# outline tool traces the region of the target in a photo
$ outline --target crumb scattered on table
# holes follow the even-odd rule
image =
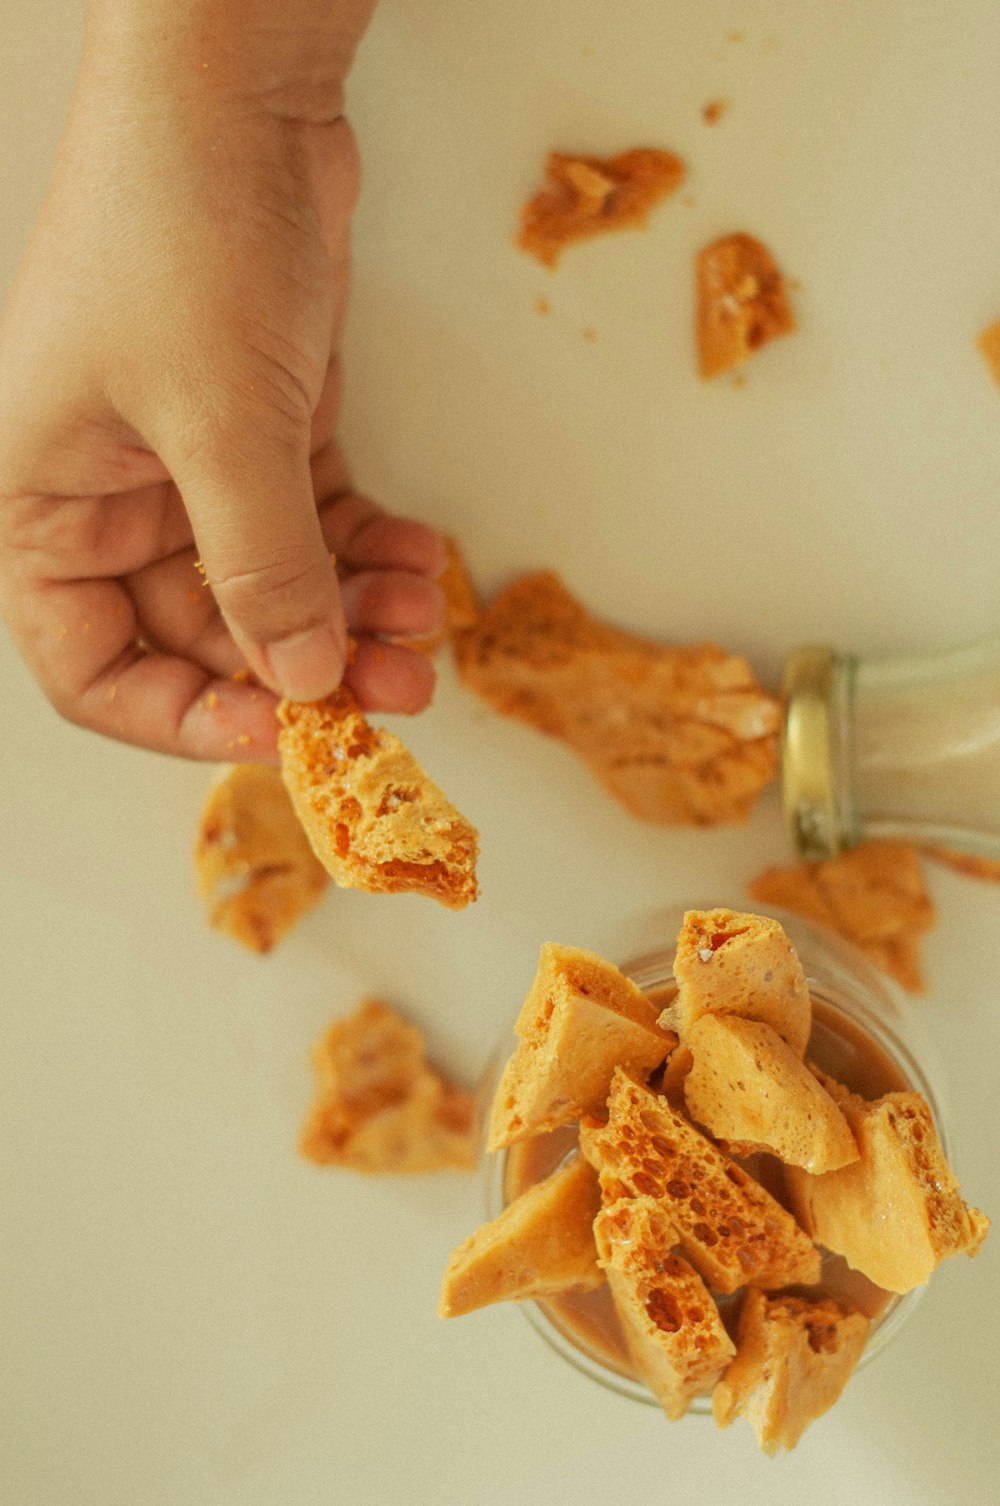
[[[1000,318],[995,323],[983,331],[978,337],[977,346],[984,357],[996,382],[1000,386]]]
[[[720,238],[699,251],[696,264],[697,317],[696,327],[699,368],[702,378],[711,378],[740,365],[767,343],[796,329],[796,323],[787,297],[784,279],[768,249],[759,241],[744,233],[734,233]]]
[[[451,1168],[472,1169],[477,1159],[474,1098],[426,1064],[423,1035],[386,1004],[368,999],[350,1016],[334,1023],[310,1053],[317,1077],[317,1096],[301,1133],[300,1148],[304,1157],[322,1165],[336,1165],[369,1174],[419,1174]]]
[[[318,901],[328,884],[327,874],[313,853],[292,806],[278,769],[270,765],[240,764],[221,766],[210,785],[200,820],[195,852],[196,881],[211,925],[255,952],[268,953],[304,913]]]
[[[935,909],[925,887],[918,848],[904,843],[867,842],[832,859],[768,869],[748,884],[748,893],[758,902],[780,906],[830,928],[858,946],[880,968],[911,992],[922,992],[924,985],[918,939],[934,926]]]
[[[745,819],[761,790],[777,773],[778,702],[758,685],[746,661],[710,643],[670,647],[594,619],[553,572],[537,572],[516,580],[485,610],[475,628],[456,640],[456,661],[463,684],[499,710],[568,743],[581,757],[602,785],[637,817],[654,823],[707,825]]]
[[[546,171],[550,186],[541,190],[522,208],[517,245],[548,267],[555,267],[566,245],[609,231],[644,227],[654,206],[677,189],[685,174],[684,164],[673,153],[653,148],[635,148],[606,159],[553,152],[547,158]]]

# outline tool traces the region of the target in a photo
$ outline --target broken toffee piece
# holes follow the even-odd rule
[[[811,1005],[805,974],[790,942],[777,920],[725,909],[687,912],[678,938],[673,971],[679,988],[675,999],[660,1016],[660,1025],[677,1029],[683,1038],[696,1020],[706,1013],[732,1014],[769,1024],[797,1056],[803,1056],[811,1027]]]
[[[814,1177],[790,1166],[786,1173],[793,1209],[816,1242],[845,1257],[849,1264],[884,1289],[902,1294],[926,1282],[941,1260],[957,1253],[976,1255],[989,1228],[989,1221],[978,1209],[967,1207],[945,1158],[926,1102],[914,1092],[889,1093],[874,1101],[866,1101],[819,1073],[839,1103],[860,1151],[852,1164]]]
[[[350,692],[342,688],[316,703],[279,702],[279,745],[283,777],[300,820],[318,858],[339,886],[388,893],[408,891],[424,894],[455,910],[476,899],[477,832],[427,776],[397,736],[369,725]]]
[[[329,882],[326,871],[313,852],[282,781],[279,770],[270,765],[236,764],[220,766],[211,782],[200,819],[194,858],[198,889],[212,926],[256,952],[268,953],[305,912],[318,902]]]
[[[752,880],[747,889],[754,900],[779,906],[829,928],[855,944],[879,967],[912,993],[924,990],[918,939],[934,925],[936,911],[924,885],[919,849],[907,843],[871,841],[839,854],[834,858],[768,869]]]
[[[659,643],[599,621],[568,591],[556,573],[543,571],[523,576],[498,595],[472,628],[456,639],[456,662],[463,685],[498,710],[568,744],[582,759],[604,788],[637,818],[657,824],[709,825],[746,819],[758,795],[777,773],[778,701],[759,686],[745,660],[711,643],[675,646]]]
[[[796,329],[796,322],[788,299],[784,280],[770,252],[760,241],[742,232],[724,236],[700,250],[696,261],[697,341],[700,375],[709,379],[740,365],[769,342]]]
[[[661,1204],[651,1197],[624,1198],[603,1207],[592,1225],[601,1267],[605,1270],[628,1350],[668,1417],[675,1420],[684,1414],[695,1397],[710,1393],[736,1351],[707,1287],[689,1261],[673,1250],[679,1238]]]
[[[521,1043],[509,1060],[495,1094],[490,1121],[488,1150],[497,1150],[520,1139],[572,1122],[605,1103],[613,1074],[620,1065],[649,1074],[676,1044],[676,1036],[658,1028],[655,1008],[636,986],[611,964],[585,950],[546,944],[542,949],[537,974],[514,1026]]]
[[[549,184],[523,206],[517,245],[546,266],[554,269],[566,245],[610,231],[644,227],[654,206],[677,189],[684,178],[684,164],[671,152],[649,148],[635,148],[606,159],[551,151],[545,164]]]
[[[577,1157],[543,1181],[535,1184],[504,1208],[496,1219],[480,1228],[452,1253],[442,1285],[438,1313],[443,1317],[454,1317],[496,1301],[543,1297],[551,1293],[592,1290],[602,1284],[604,1277],[598,1265],[593,1234],[593,1223],[602,1203],[596,1173],[582,1157]]]
[[[984,358],[996,383],[1000,387],[1000,318],[981,332],[977,339],[977,347]]]
[[[860,1313],[849,1311],[830,1299],[811,1301],[795,1296],[770,1297],[761,1291],[747,1292],[738,1321],[736,1355],[713,1392],[713,1413],[720,1427],[728,1426],[737,1415],[744,1415],[754,1428],[761,1450],[770,1455],[795,1446],[808,1425],[831,1407],[841,1394],[860,1357],[870,1329],[870,1320]]]
[[[608,1121],[604,1125],[587,1120],[581,1124],[581,1149],[598,1171],[604,1205],[626,1197],[654,1196],[676,1232],[673,1241],[714,1292],[730,1294],[748,1285],[771,1289],[818,1280],[821,1256],[811,1240],[770,1193],[668,1104],[618,1068],[608,1098]]]
[[[351,1016],[335,1022],[310,1053],[317,1077],[317,1095],[300,1137],[301,1154],[318,1164],[340,1166],[368,1174],[417,1174],[451,1168],[472,1169],[477,1159],[473,1094],[457,1087],[425,1063],[423,1035],[382,1002],[367,999]]]
[[[761,1153],[774,1154],[789,1167],[801,1167],[813,1174],[840,1168],[860,1158],[848,1121],[816,1076],[768,1024],[733,1015],[704,1014],[687,1030],[686,1043],[692,1054],[692,1065],[684,1080],[684,1098],[688,1113],[732,1154],[743,1157]]]

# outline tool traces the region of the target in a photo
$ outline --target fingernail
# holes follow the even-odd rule
[[[328,626],[317,626],[265,646],[264,651],[274,681],[281,694],[289,700],[312,701],[331,693],[340,682],[344,669],[344,647]]]

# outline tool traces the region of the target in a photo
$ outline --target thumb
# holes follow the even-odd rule
[[[172,471],[189,515],[206,576],[224,618],[252,670],[272,689],[292,700],[315,700],[331,692],[340,682],[346,664],[346,626],[335,567],[320,529],[310,471],[307,433],[298,441],[277,439],[249,425],[227,443],[214,437]]]

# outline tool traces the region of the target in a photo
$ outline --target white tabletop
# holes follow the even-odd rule
[[[193,892],[190,848],[207,771],[109,744],[60,723],[4,643],[0,1099],[0,1298],[4,1311],[0,1494],[5,1506],[383,1506],[574,1506],[583,1501],[982,1503],[997,1501],[998,1241],[941,1269],[908,1327],[785,1461],[762,1458],[745,1423],[719,1434],[705,1418],[670,1425],[654,1411],[608,1394],[561,1363],[510,1306],[442,1324],[434,1307],[446,1254],[483,1216],[480,1175],[373,1181],[306,1166],[294,1146],[312,1086],[305,1053],[327,1022],[373,992],[423,1025],[441,1062],[472,1082],[517,1006],[548,938],[622,955],[654,932],[657,906],[737,895],[752,872],[789,856],[773,789],[748,826],[701,833],[644,828],[611,803],[565,750],[473,702],[444,665],[436,705],[405,732],[427,769],[482,830],[482,900],[458,916],[421,899],[334,893],[267,959],[208,932]],[[358,221],[344,436],[364,486],[458,535],[485,590],[530,567],[551,566],[608,619],[672,640],[712,637],[743,652],[772,684],[787,648],[820,638],[864,652],[940,647],[998,628],[1000,401],[973,340],[1000,312],[1000,133],[995,102],[1000,10],[988,0],[948,7],[902,0],[804,7],[786,0],[471,3],[383,0],[350,89],[367,175]],[[948,1122],[965,1191],[987,1212],[1000,1214],[995,1111],[1000,1025],[995,995],[1000,891],[937,869],[929,876],[941,921],[925,945],[929,988],[915,1008],[946,1066]],[[551,145],[605,153],[638,143],[669,146],[689,162],[689,184],[638,234],[576,248],[552,275],[511,248],[516,212]],[[0,2],[0,288],[10,281],[54,152],[79,45],[79,4]],[[761,235],[793,279],[801,333],[761,353],[742,388],[693,376],[692,255],[708,239],[737,228]],[[729,100],[719,125],[703,123],[702,104]]]

